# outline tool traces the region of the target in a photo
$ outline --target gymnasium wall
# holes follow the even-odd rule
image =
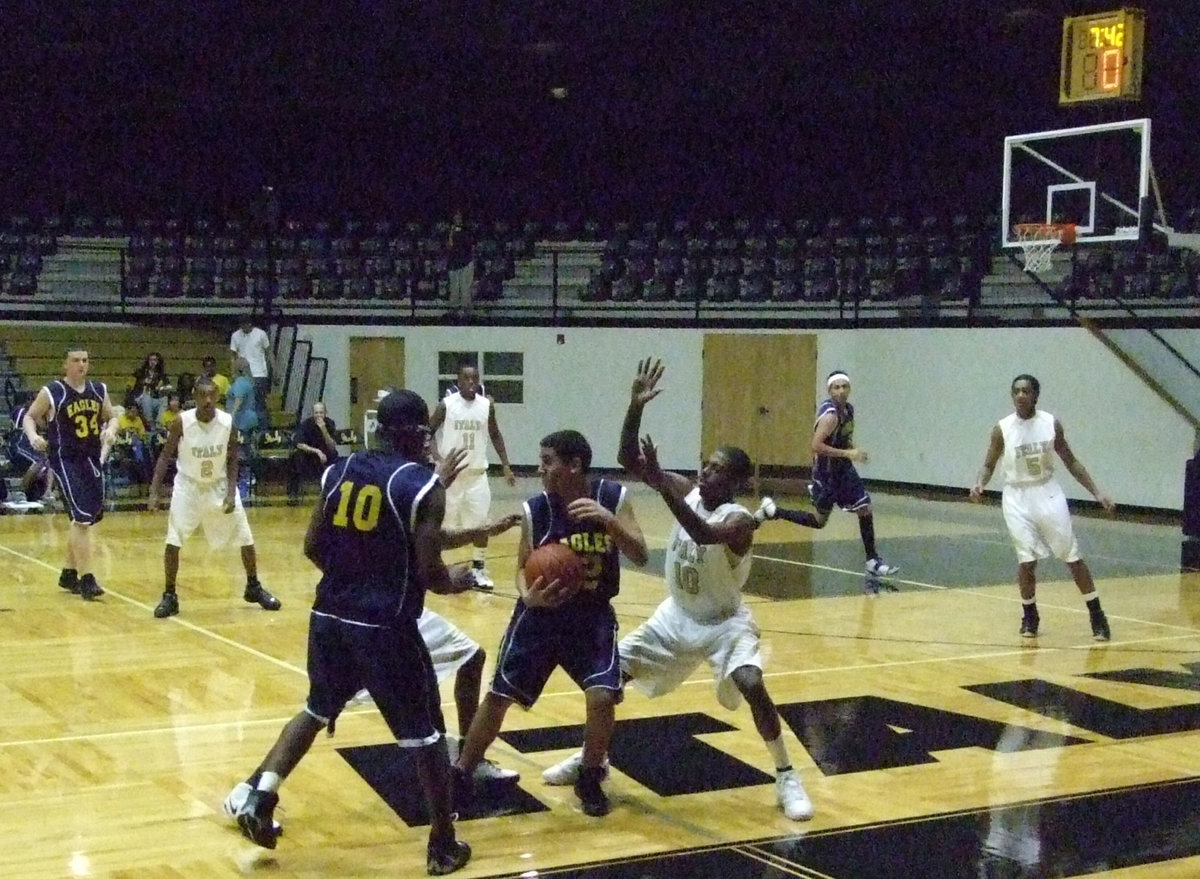
[[[1042,381],[1042,407],[1058,416],[1077,455],[1118,504],[1180,510],[1184,462],[1192,455],[1195,436],[1188,424],[1082,328],[818,330],[818,394],[823,398],[823,376],[836,367],[848,371],[853,381],[857,445],[869,451],[872,461],[859,469],[865,479],[961,488],[969,487],[982,460],[992,424],[1012,409],[1007,390],[1014,375],[1030,371]],[[647,355],[661,356],[668,365],[664,393],[648,410],[643,426],[662,448],[665,467],[694,470],[700,457],[700,417],[703,331],[684,329],[611,329],[301,326],[300,337],[314,341],[314,355],[329,358],[326,400],[338,423],[346,423],[349,410],[348,340],[352,336],[400,335],[405,338],[406,384],[434,403],[437,387],[437,353],[444,350],[523,351],[526,383],[524,406],[498,406],[498,416],[513,465],[535,465],[539,439],[554,428],[576,427],[591,439],[597,467],[615,467],[619,429],[636,360]],[[787,363],[778,365],[779,403],[785,405],[794,376]],[[1070,498],[1090,497],[1064,470],[1061,475]],[[796,412],[796,429],[810,432],[813,412]]]

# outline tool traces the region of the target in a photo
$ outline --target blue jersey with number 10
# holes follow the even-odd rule
[[[424,589],[415,579],[416,546],[414,537],[417,508],[437,481],[428,465],[415,463],[391,451],[367,451],[354,454],[329,466],[322,477],[323,520],[317,540],[323,575],[318,585],[313,611],[368,625],[387,625],[398,618],[417,620],[423,609]]]

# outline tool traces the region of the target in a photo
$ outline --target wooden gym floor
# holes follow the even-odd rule
[[[839,512],[820,533],[773,521],[760,529],[749,595],[768,648],[768,685],[784,717],[788,745],[817,811],[810,823],[790,823],[775,805],[770,763],[746,709],[722,710],[703,671],[674,693],[653,702],[632,689],[620,709],[608,789],[615,810],[603,820],[584,817],[570,788],[544,786],[540,771],[572,752],[580,737],[583,698],[560,672],[532,712],[513,710],[490,756],[523,774],[519,784],[482,795],[458,828],[476,854],[461,876],[596,877],[1015,877],[1019,876],[1196,877],[1200,871],[1200,582],[1179,570],[1180,534],[1176,525],[1076,516],[1077,529],[1112,624],[1112,643],[1093,644],[1087,616],[1063,564],[1041,564],[1041,636],[1035,644],[1019,639],[1015,564],[997,506],[876,494],[880,550],[903,570],[888,590],[865,582],[855,519]],[[108,595],[90,605],[56,587],[67,523],[63,514],[0,517],[0,561],[8,572],[0,602],[0,826],[0,877],[423,876],[426,830],[414,778],[372,707],[349,709],[331,740],[323,735],[281,791],[282,839],[273,853],[245,841],[219,807],[229,788],[252,770],[304,699],[307,612],[316,576],[299,551],[308,508],[267,505],[250,509],[262,580],[284,603],[277,614],[243,603],[237,552],[210,552],[200,536],[182,549],[179,617],[156,621],[165,514],[111,512],[96,530],[98,570]],[[513,602],[515,531],[493,541],[490,564],[498,590],[428,600],[494,653]],[[663,595],[660,565],[670,517],[660,500],[642,490],[634,503],[655,555],[644,571],[626,570],[617,604],[624,632],[646,618]],[[538,484],[525,478],[516,490],[495,481],[494,514],[514,509]],[[443,692],[452,729],[454,715],[449,681]]]

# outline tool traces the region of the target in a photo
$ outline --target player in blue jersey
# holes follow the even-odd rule
[[[47,453],[47,461],[59,483],[71,524],[67,540],[66,563],[59,577],[59,586],[90,600],[105,594],[95,577],[92,567],[91,527],[103,517],[104,483],[102,472],[103,461],[116,438],[117,419],[104,383],[87,379],[90,363],[88,350],[80,345],[67,348],[63,366],[64,377],[42,387],[22,418],[22,429],[34,452]]]
[[[819,529],[824,527],[834,506],[838,506],[858,516],[860,533],[866,557],[866,573],[873,577],[884,577],[898,573],[899,567],[886,562],[877,552],[871,499],[853,463],[869,461],[865,450],[856,447],[854,443],[854,407],[847,401],[852,387],[848,375],[836,369],[827,378],[828,397],[819,406],[811,444],[814,455],[812,498],[816,513],[779,507],[771,497],[764,498],[754,517],[760,522],[777,518],[807,527]]]
[[[20,486],[25,495],[27,501],[40,501],[44,496],[49,501],[53,500],[53,474],[48,465],[46,453],[35,451],[22,427],[24,415],[35,395],[30,391],[23,391],[18,397],[12,419],[13,429],[9,435],[7,451],[11,464],[20,471]]]
[[[617,620],[610,601],[619,591],[621,552],[639,567],[648,561],[647,545],[623,485],[589,475],[592,453],[587,440],[575,430],[560,430],[541,440],[539,473],[545,490],[525,502],[516,576],[519,597],[500,646],[495,675],[460,751],[455,781],[465,796],[469,788],[469,775],[499,732],[506,713],[515,702],[528,710],[535,704],[554,668],[562,667],[585,693],[586,713],[582,768],[574,788],[587,815],[606,815],[611,806],[600,785],[622,685],[616,647]],[[567,584],[560,581],[525,583],[523,565],[534,548],[553,542],[564,542],[585,559],[585,574],[581,584]]]
[[[383,449],[356,453],[329,466],[322,479],[321,495],[304,540],[305,554],[322,572],[310,618],[307,667],[310,685],[306,707],[288,723],[258,769],[255,787],[235,816],[244,835],[259,845],[274,849],[280,830],[273,817],[279,786],[307,752],[323,726],[332,731],[343,706],[365,687],[400,745],[413,754],[430,813],[427,871],[435,876],[459,870],[470,859],[470,847],[455,839],[444,723],[433,663],[418,628],[426,591],[449,593],[468,591],[474,583],[465,564],[448,569],[441,559],[441,531],[446,491],[427,463],[429,409],[421,398],[408,389],[388,393],[378,406],[376,435]]]

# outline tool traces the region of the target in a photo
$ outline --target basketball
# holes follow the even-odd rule
[[[576,586],[581,582],[584,571],[583,559],[563,543],[549,543],[535,549],[527,558],[524,565],[524,575],[527,584],[533,584],[541,576],[548,583],[558,579],[568,586]]]

